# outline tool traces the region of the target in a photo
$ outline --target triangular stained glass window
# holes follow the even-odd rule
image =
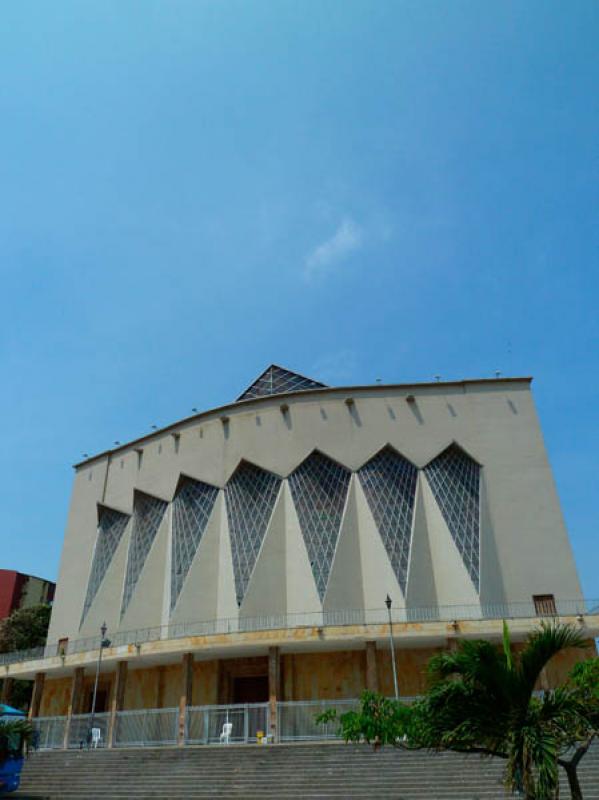
[[[424,471],[446,523],[475,587],[479,592],[480,528],[480,466],[457,445],[452,444],[425,467]]]
[[[218,488],[202,482],[186,479],[182,484],[172,503],[173,520],[172,537],[171,586],[171,612],[175,607],[192,562],[205,530],[218,494]]]
[[[225,488],[225,496],[228,518],[237,601],[241,605],[277,498],[281,481],[279,477],[248,462],[243,461],[230,479]]]
[[[358,472],[361,484],[394,571],[400,586],[405,595],[406,588],[417,480],[417,468],[388,445],[366,463]]]
[[[152,496],[138,493],[135,498],[133,521],[133,526],[130,543],[121,611],[121,619],[128,607],[136,585],[161,523],[168,504],[164,501]]]
[[[113,558],[129,520],[129,515],[106,507],[100,507],[96,542],[86,596],[80,624],[82,624],[92,604]]]
[[[320,599],[324,598],[334,555],[350,479],[350,471],[318,451],[314,451],[289,477],[288,481],[297,513]]]
[[[275,365],[271,365],[253,384],[239,396],[238,400],[245,400],[263,396],[288,393],[307,389],[322,388],[327,388],[324,384],[313,380]]]

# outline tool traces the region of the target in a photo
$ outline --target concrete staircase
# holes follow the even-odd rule
[[[265,746],[213,746],[177,748],[155,748],[34,753],[24,767],[20,791],[10,797],[80,800],[154,798],[242,798],[248,800],[274,800],[328,798],[389,798],[395,800],[505,800],[502,779],[503,764],[499,761],[448,753],[438,754],[399,751],[388,748],[374,753],[371,747],[336,743]],[[583,761],[580,768],[585,800],[599,800],[599,748],[595,748]],[[570,798],[564,782],[561,797]]]

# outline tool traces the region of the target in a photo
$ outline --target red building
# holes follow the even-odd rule
[[[15,610],[53,601],[55,588],[55,583],[33,576],[23,574],[13,570],[0,569],[0,619],[6,618]]]

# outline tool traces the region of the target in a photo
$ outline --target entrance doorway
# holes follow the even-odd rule
[[[95,713],[105,713],[108,709],[108,690],[103,688],[98,688],[96,696]],[[93,690],[91,690],[88,695],[87,699],[86,708],[83,713],[91,713],[93,700]]]
[[[268,701],[268,675],[260,675],[258,676],[246,676],[234,677],[233,682],[233,704],[260,703]]]

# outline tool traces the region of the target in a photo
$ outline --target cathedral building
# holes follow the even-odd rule
[[[44,721],[47,746],[75,746],[92,710],[105,745],[218,741],[224,720],[233,720],[236,740],[309,738],[315,726],[313,709],[353,703],[365,687],[410,698],[424,691],[428,658],[464,637],[501,641],[503,619],[508,620],[516,648],[547,617],[577,624],[591,640],[599,631],[599,614],[584,602],[534,404],[530,378],[497,378],[411,384],[329,387],[273,364],[234,402],[203,412],[77,464],[47,648],[4,666],[8,676],[36,680],[31,715]],[[547,686],[563,678],[578,654],[566,655],[545,671]]]

